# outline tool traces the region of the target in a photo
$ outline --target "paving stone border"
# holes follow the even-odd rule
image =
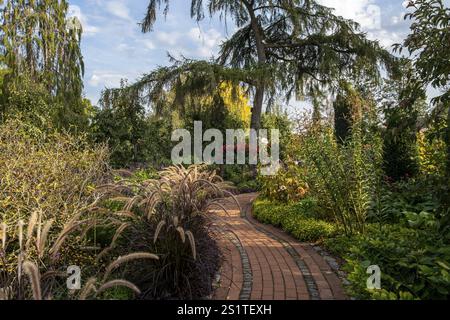
[[[250,262],[248,256],[239,239],[234,233],[230,232],[227,236],[228,236],[231,242],[235,245],[239,252],[241,259],[243,275],[243,282],[241,290],[239,297],[239,300],[249,300],[251,295],[253,279],[251,269]]]
[[[289,243],[272,233],[267,230],[256,225],[254,225],[255,228],[269,237],[281,243],[282,245],[290,255],[293,259],[302,273],[304,278],[310,295],[312,300],[320,300],[320,295],[315,281],[309,269],[303,260],[298,253]],[[244,218],[251,223],[253,222],[249,218],[248,213],[249,215],[249,209],[247,209],[244,214]]]
[[[225,200],[228,214],[217,211],[218,221],[225,224],[227,230],[222,232],[218,242],[224,257],[216,290],[212,299],[227,300],[316,300],[347,299],[342,288],[342,282],[335,273],[333,261],[321,255],[318,249],[309,244],[299,242],[280,230],[272,226],[261,224],[252,217],[252,204],[258,194],[237,195],[240,206],[240,210],[236,204],[232,205]]]
[[[330,267],[339,278],[344,286],[350,285],[350,283],[347,278],[347,273],[342,270],[342,265],[344,264],[334,257],[327,251],[322,247],[319,245],[314,245],[313,248],[317,253],[323,257]]]

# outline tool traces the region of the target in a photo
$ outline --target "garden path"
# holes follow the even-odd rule
[[[346,299],[340,279],[327,261],[327,256],[322,256],[312,245],[298,242],[290,236],[274,227],[261,224],[252,217],[252,204],[258,194],[245,194],[237,196],[242,212],[238,206],[227,201],[222,202],[229,214],[216,211],[217,220],[224,228],[219,240],[223,258],[222,264],[213,298],[220,300],[297,300]]]

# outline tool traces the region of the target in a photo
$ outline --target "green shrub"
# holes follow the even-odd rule
[[[352,139],[341,145],[337,143],[332,128],[316,125],[303,137],[301,153],[306,171],[305,178],[310,190],[310,194],[318,200],[322,212],[341,226],[346,234],[364,233],[366,218],[373,197],[380,178],[381,156],[379,138],[375,135],[366,132],[359,126],[355,124],[352,133]]]
[[[250,180],[248,181],[244,181],[237,184],[236,187],[240,194],[241,193],[246,193],[255,192],[259,190],[260,188],[259,182],[254,180]]]
[[[265,198],[275,201],[290,203],[300,201],[307,195],[308,187],[302,176],[304,169],[294,165],[290,165],[286,168],[283,168],[278,171],[276,175],[262,176],[259,179],[261,186],[261,195]]]
[[[345,269],[348,273],[348,279],[351,283],[349,291],[352,296],[363,299],[448,299],[450,295],[450,246],[434,231],[408,228],[397,225],[373,225],[368,228],[367,234],[350,237],[343,236],[325,240],[325,245],[328,250],[346,259]],[[368,276],[366,272],[369,265],[378,265],[381,270],[381,290],[372,291],[367,289],[366,284]]]
[[[281,227],[287,232],[291,234],[300,241],[307,241],[314,242],[334,235],[337,230],[336,226],[325,221],[316,219],[313,217],[316,215],[317,205],[316,201],[308,198],[296,204],[288,205],[280,203],[275,203],[268,200],[257,200],[254,204],[254,216],[260,221],[267,224],[271,224],[275,226]]]
[[[9,84],[5,91],[5,95],[1,96],[0,114],[4,120],[21,116],[20,117],[26,121],[40,128],[50,125],[56,124],[56,114],[61,107],[58,103],[56,103],[45,87],[41,84],[30,80],[28,77],[24,76],[16,81]]]
[[[0,178],[1,182],[0,195],[0,211],[2,219],[5,223],[15,222],[19,219],[27,220],[33,212],[40,212],[44,219],[54,219],[60,226],[71,219],[74,215],[90,205],[96,198],[95,185],[102,182],[108,175],[108,150],[102,146],[91,147],[84,136],[76,137],[62,133],[42,131],[36,127],[17,120],[9,120],[0,127]]]
[[[236,186],[237,191],[240,193],[244,193],[255,192],[260,190],[260,185],[259,181],[255,179],[252,169],[249,165],[211,165],[209,169],[218,171],[223,179],[232,183]]]
[[[287,114],[283,113],[279,110],[275,109],[270,113],[265,113],[262,117],[261,124],[261,128],[268,129],[270,133],[270,129],[275,129],[279,130],[280,136],[280,160],[284,161],[288,159],[290,155],[294,137],[292,131],[293,124],[288,117]]]
[[[438,134],[436,129],[432,129],[432,133],[426,132],[427,133],[421,132],[418,135],[418,140],[420,172],[425,175],[431,175],[444,176],[445,174],[446,152],[446,144],[444,139],[436,138]]]
[[[368,217],[368,222],[398,223],[405,222],[405,213],[409,212],[416,213],[427,212],[432,214],[436,217],[440,217],[443,213],[443,209],[440,202],[441,190],[439,187],[442,183],[440,179],[430,176],[426,178],[419,177],[415,179],[411,179],[394,183],[383,184],[380,189],[379,196],[372,202]]]
[[[308,241],[312,242],[317,241],[330,236],[334,234],[337,228],[333,225],[324,221],[313,219],[301,219],[301,220],[294,216],[287,216],[282,223],[283,229],[290,233],[297,239],[301,241]]]
[[[384,113],[386,121],[385,125],[386,129],[383,136],[384,143],[383,150],[384,170],[386,175],[396,181],[406,178],[413,177],[417,175],[419,171],[419,157],[416,132],[418,113],[417,104],[412,105],[399,101],[400,106],[388,105],[384,107]]]

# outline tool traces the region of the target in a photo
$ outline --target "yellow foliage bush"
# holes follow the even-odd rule
[[[9,120],[0,127],[0,215],[2,222],[13,224],[20,220],[26,220],[37,210],[44,220],[53,219],[61,226],[73,217],[75,213],[82,211],[95,200],[95,184],[104,178],[108,168],[107,164],[108,154],[107,148],[102,146],[90,147],[84,137],[74,137],[64,133],[46,132],[24,123],[19,120]]]
[[[420,171],[427,175],[433,175],[442,176],[445,174],[446,152],[446,144],[444,140],[440,139],[433,139],[431,140],[427,138],[426,133],[420,132],[417,140],[418,144]]]

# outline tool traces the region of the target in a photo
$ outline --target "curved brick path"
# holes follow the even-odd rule
[[[227,201],[222,204],[227,208],[228,214],[216,212],[218,219],[224,228],[219,243],[224,257],[220,273],[220,278],[213,299],[224,300],[309,300],[332,299],[346,299],[340,280],[327,263],[309,244],[300,243],[276,228],[259,223],[251,215],[252,204],[258,194],[237,195],[242,211],[240,211],[238,206]]]

